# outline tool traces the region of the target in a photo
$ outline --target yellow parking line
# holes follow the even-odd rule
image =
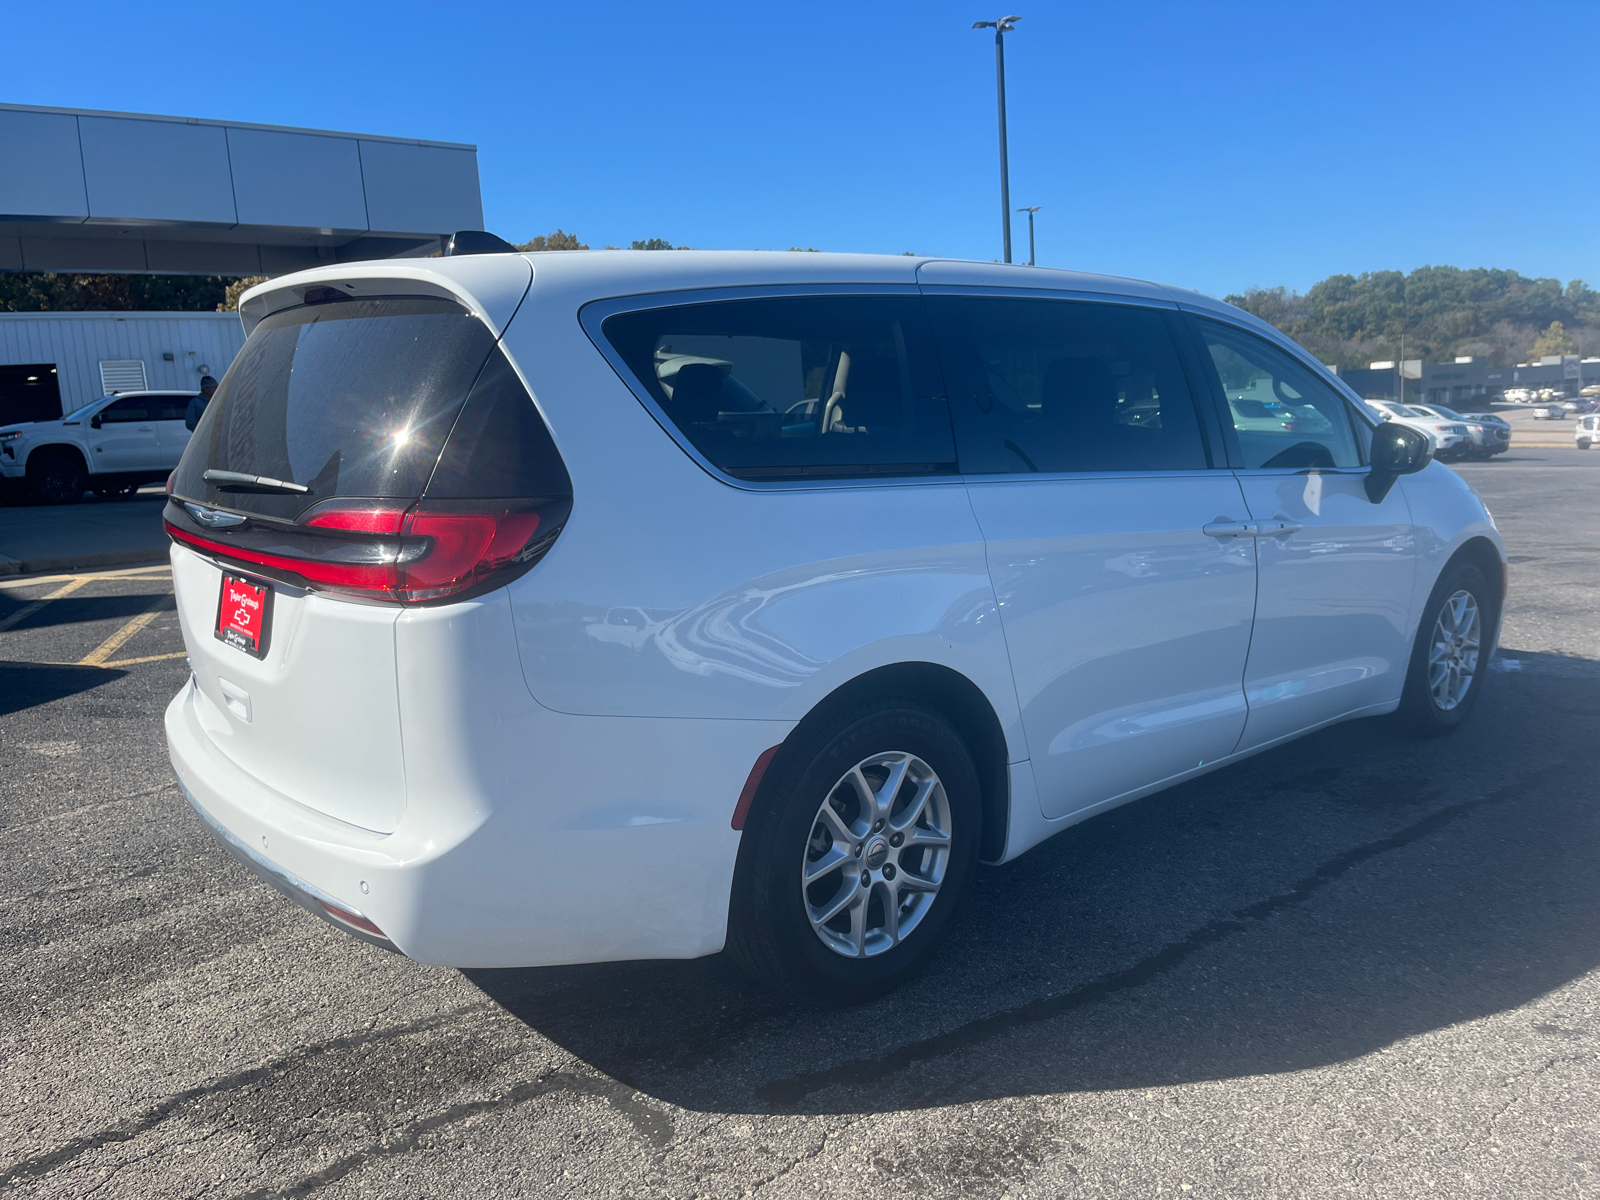
[[[147,610],[132,618],[77,664],[81,666],[103,666],[118,649],[155,619],[161,606],[167,600],[167,594],[163,593],[155,598]]]
[[[51,601],[64,597],[82,587],[90,580],[86,577],[79,577],[72,580],[45,597],[25,605],[21,608],[0,620],[0,633],[8,630],[36,613]]]
[[[157,661],[161,661],[186,657],[187,651],[180,651],[169,653],[109,661],[95,664],[106,668],[116,668]]]
[[[155,579],[164,574],[170,574],[170,566],[154,565],[145,567],[125,568],[87,573],[65,573],[50,575],[8,577],[0,580],[0,591],[72,580],[89,582],[99,580],[132,580]]]

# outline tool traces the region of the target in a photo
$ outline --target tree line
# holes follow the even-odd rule
[[[1530,278],[1512,270],[1425,265],[1410,272],[1384,271],[1329,276],[1301,294],[1285,288],[1253,288],[1224,298],[1275,326],[1323,360],[1344,369],[1366,367],[1370,361],[1402,357],[1417,359],[1447,361],[1456,356],[1479,355],[1498,365],[1510,365],[1554,353],[1600,354],[1600,294],[1578,279],[1565,285],[1552,278]]]

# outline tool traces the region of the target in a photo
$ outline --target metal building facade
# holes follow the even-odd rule
[[[430,253],[452,232],[483,227],[475,145],[189,118],[0,104],[0,270],[274,275],[324,263]]]
[[[220,378],[246,340],[238,313],[120,312],[89,312],[85,313],[0,314],[0,364],[55,364],[63,411],[68,412],[103,395],[100,363],[142,362],[147,388],[197,391],[202,373]]]

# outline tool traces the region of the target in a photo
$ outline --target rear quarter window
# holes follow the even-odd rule
[[[760,481],[947,474],[956,472],[954,440],[927,321],[918,296],[855,295],[760,298],[654,308],[606,317],[601,332],[664,419],[712,465],[737,478]]]

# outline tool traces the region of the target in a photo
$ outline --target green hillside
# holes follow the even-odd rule
[[[1279,288],[1254,288],[1226,300],[1268,321],[1323,359],[1344,369],[1366,367],[1370,361],[1399,358],[1404,335],[1404,357],[1443,362],[1461,355],[1482,355],[1503,366],[1548,353],[1600,353],[1600,295],[1578,279],[1564,286],[1556,279],[1526,277],[1512,270],[1424,266],[1407,274],[1397,271],[1334,275],[1317,283],[1303,295]]]

